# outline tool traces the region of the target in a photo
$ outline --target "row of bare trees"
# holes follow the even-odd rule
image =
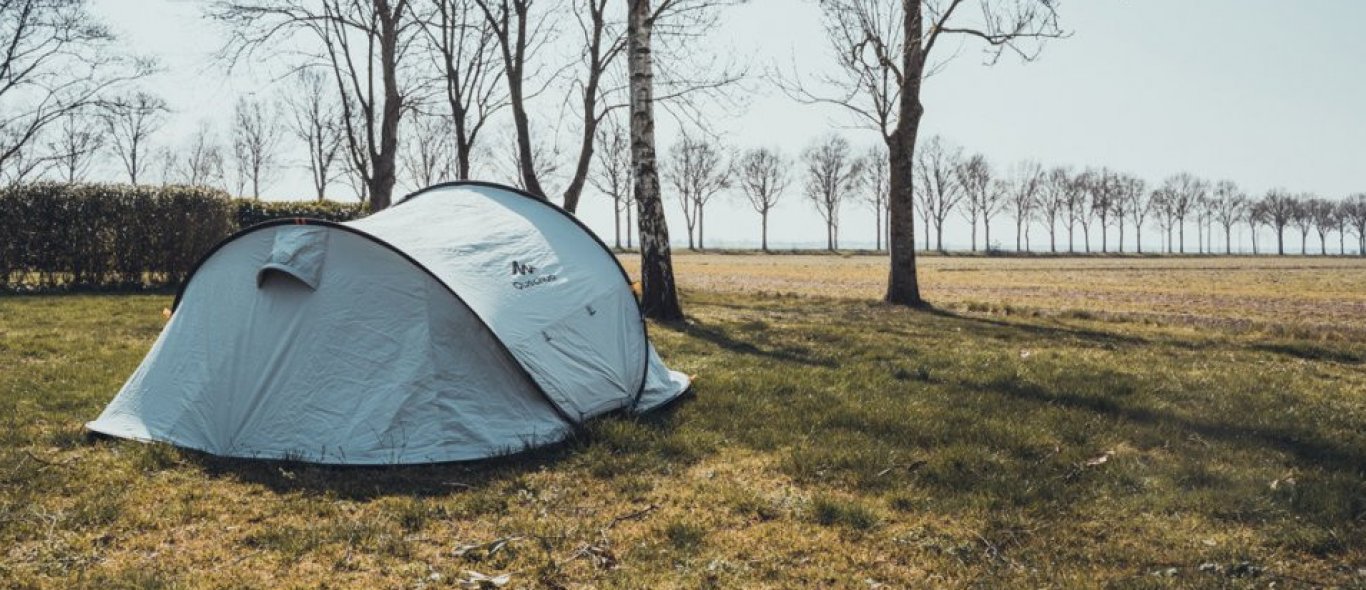
[[[1356,235],[1359,253],[1366,216],[1366,194],[1355,194],[1337,202],[1274,188],[1259,198],[1252,197],[1232,181],[1209,182],[1189,173],[1173,174],[1151,189],[1137,176],[1105,168],[1072,169],[1065,167],[1046,168],[1035,162],[1020,162],[999,176],[982,154],[965,156],[961,150],[936,135],[920,146],[915,164],[917,211],[924,225],[924,249],[931,250],[931,234],[936,240],[933,248],[942,251],[945,223],[955,211],[971,226],[971,249],[976,252],[978,223],[984,232],[984,246],[992,249],[991,222],[1003,214],[1015,224],[1015,251],[1031,251],[1031,230],[1040,227],[1048,234],[1048,252],[1091,252],[1095,240],[1100,252],[1124,252],[1128,242],[1140,254],[1143,250],[1142,229],[1153,226],[1162,232],[1166,253],[1216,253],[1215,228],[1222,228],[1223,252],[1232,254],[1234,229],[1248,227],[1253,253],[1259,253],[1258,233],[1266,228],[1276,236],[1278,254],[1285,254],[1285,231],[1290,228],[1300,231],[1301,253],[1307,253],[1310,233],[1318,235],[1321,254],[1328,254],[1328,236],[1338,235],[1338,253],[1347,254],[1347,236]],[[1187,228],[1195,229],[1195,248],[1187,250]],[[1065,231],[1066,244],[1060,246],[1059,239]],[[1117,241],[1112,245],[1109,240],[1113,229]]]
[[[1027,252],[1034,249],[1032,229],[1046,232],[1049,252],[1143,252],[1143,229],[1158,229],[1163,250],[1169,253],[1233,253],[1235,231],[1247,228],[1253,253],[1260,253],[1259,233],[1270,230],[1276,237],[1276,252],[1284,255],[1286,230],[1299,230],[1301,253],[1309,253],[1309,236],[1318,236],[1321,255],[1329,253],[1329,236],[1338,236],[1337,253],[1348,254],[1348,237],[1359,253],[1366,216],[1366,193],[1335,201],[1274,189],[1254,199],[1232,181],[1209,182],[1186,172],[1173,175],[1152,188],[1140,177],[1106,168],[1046,168],[1035,162],[1020,162],[999,174],[983,154],[970,154],[935,135],[919,146],[913,169],[916,180],[916,210],[924,228],[923,249],[945,251],[944,233],[955,216],[970,227],[970,250],[998,248],[992,240],[993,221],[1013,221],[1016,251]],[[736,152],[700,134],[684,134],[668,151],[662,170],[681,211],[690,249],[705,249],[705,213],[718,196],[738,196],[758,214],[760,247],[767,252],[769,216],[789,191],[799,193],[825,222],[827,249],[839,249],[840,212],[849,203],[869,206],[874,214],[875,249],[883,249],[888,180],[887,155],[880,145],[858,154],[844,137],[832,134],[812,142],[794,160],[776,148],[760,147]],[[629,155],[625,151],[625,137],[608,127],[599,135],[600,157],[590,176],[592,184],[615,201],[617,244],[620,248],[623,212],[629,229]],[[1187,247],[1187,230],[1195,230],[1193,249]]]
[[[838,250],[840,214],[845,203],[856,200],[872,207],[878,227],[878,250],[882,247],[883,221],[887,203],[887,157],[883,148],[876,146],[863,153],[856,153],[848,140],[838,134],[829,134],[810,144],[794,160],[777,148],[761,147],[735,152],[701,134],[685,134],[668,151],[662,167],[663,176],[679,206],[687,233],[689,249],[705,250],[705,217],[707,208],[719,195],[737,195],[760,216],[760,247],[768,252],[769,217],[795,183],[801,194],[825,223],[828,250]],[[590,183],[614,202],[616,245],[621,248],[622,216],[628,229],[626,246],[630,247],[630,170],[625,138],[619,128],[608,126],[599,134],[599,157],[589,176]]]

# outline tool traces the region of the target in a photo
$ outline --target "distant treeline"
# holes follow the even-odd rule
[[[325,201],[267,202],[231,198],[220,190],[189,186],[139,186],[116,184],[68,184],[47,182],[12,186],[0,190],[0,289],[11,291],[113,288],[126,289],[158,288],[178,284],[211,247],[239,229],[275,218],[306,217],[345,221],[363,214],[362,207]]]

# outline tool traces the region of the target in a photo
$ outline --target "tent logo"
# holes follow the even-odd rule
[[[558,276],[554,274],[545,274],[547,275],[536,276],[527,280],[516,280],[512,282],[513,287],[518,290],[527,289],[558,280]],[[514,260],[511,264],[513,277],[523,277],[536,274],[538,270],[536,267]]]

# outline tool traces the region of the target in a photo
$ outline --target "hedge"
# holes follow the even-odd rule
[[[346,204],[330,201],[261,201],[246,199],[236,199],[235,222],[239,228],[245,228],[266,221],[281,218],[304,217],[338,222],[347,221],[361,217],[369,212],[366,206],[355,204]]]
[[[180,283],[204,253],[221,240],[243,227],[278,217],[310,217],[344,221],[364,214],[358,206],[323,202],[262,202],[230,198],[221,190],[187,186],[137,186],[113,184],[69,184],[44,182],[0,188],[0,290],[15,291],[104,288],[135,289],[164,287]]]

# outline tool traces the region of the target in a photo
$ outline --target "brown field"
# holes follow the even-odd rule
[[[1210,257],[1004,258],[932,256],[920,258],[920,278],[924,297],[936,306],[960,310],[1076,316],[1263,332],[1271,334],[1366,340],[1366,257]],[[730,293],[815,296],[877,300],[885,288],[887,261],[883,256],[783,255],[715,255],[682,252],[674,256],[678,280],[682,289]],[[634,255],[622,257],[632,274],[639,263]]]

